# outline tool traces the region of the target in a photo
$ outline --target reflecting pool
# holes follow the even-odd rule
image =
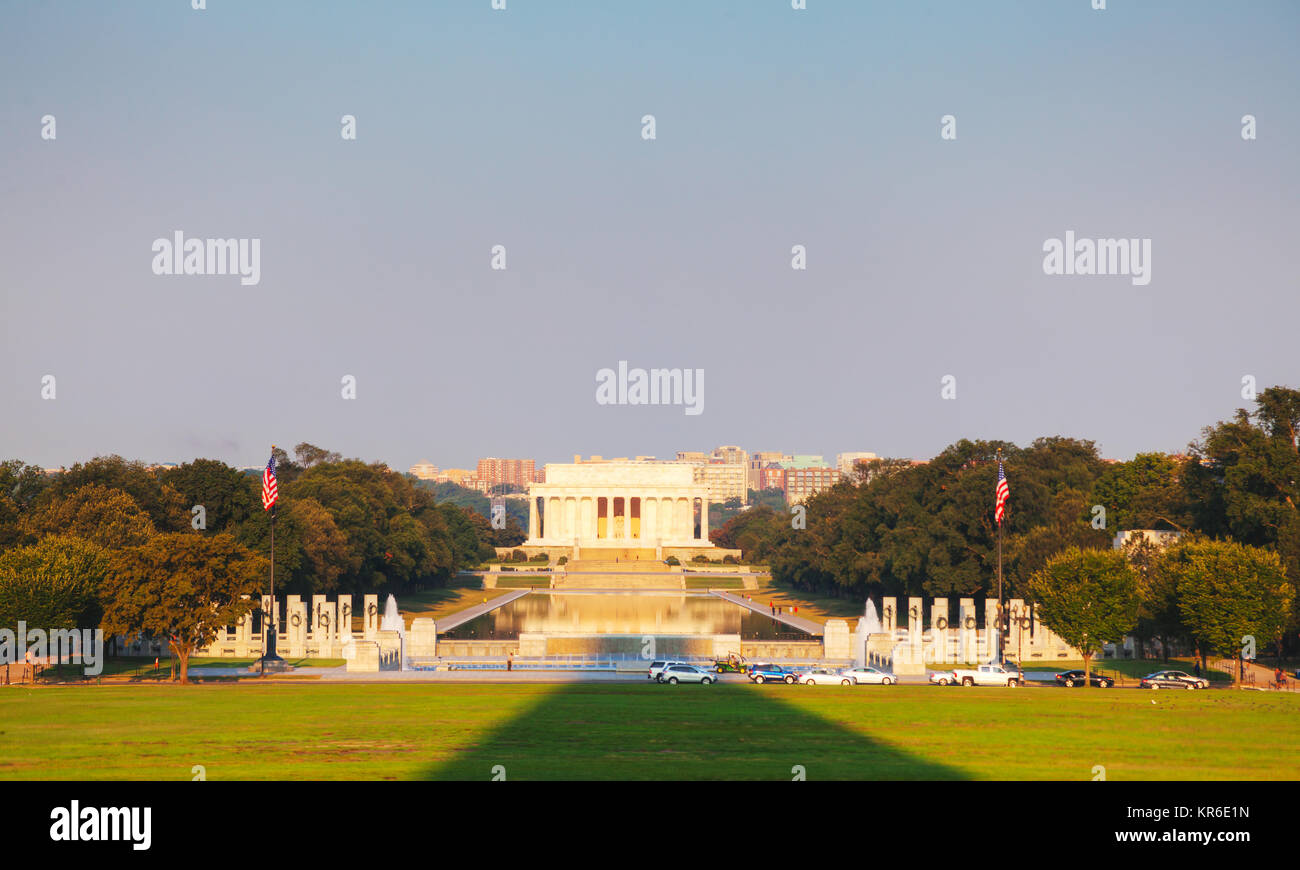
[[[622,590],[611,592],[558,592],[538,590],[440,634],[440,638],[516,640],[520,634],[544,634],[551,638],[607,636],[643,637],[649,635],[661,637],[688,637],[727,634],[738,635],[744,640],[815,641],[815,636],[710,594],[689,592],[639,592]]]

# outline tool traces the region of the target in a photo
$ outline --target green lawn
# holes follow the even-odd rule
[[[548,575],[529,575],[518,577],[503,575],[496,579],[496,586],[500,589],[541,588],[549,588],[552,578]]]
[[[508,779],[790,779],[793,766],[802,764],[809,779],[1092,779],[1094,765],[1105,766],[1107,779],[1300,779],[1300,756],[1292,750],[1300,736],[1300,694],[1224,691],[1173,693],[1038,688],[953,690],[926,687],[680,686],[581,683],[554,685],[243,684],[0,689],[0,779],[190,779],[192,765],[204,765],[209,779],[489,779],[494,766],[503,765]]]
[[[690,589],[709,589],[740,590],[744,589],[744,582],[742,578],[731,578],[716,576],[711,577],[707,575],[701,576],[688,574],[685,578],[685,588]]]

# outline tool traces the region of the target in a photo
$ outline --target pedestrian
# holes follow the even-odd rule
[[[507,665],[507,670],[508,672],[512,671],[513,661],[513,654],[512,652],[508,654]]]
[[[1195,676],[1199,678],[1201,675],[1201,668],[1199,658],[1195,663]]]

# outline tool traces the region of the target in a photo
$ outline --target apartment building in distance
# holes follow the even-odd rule
[[[879,458],[874,452],[845,452],[837,455],[836,468],[843,477],[853,477],[856,467],[860,464],[868,463]]]
[[[749,455],[747,451],[735,445],[726,445],[715,448],[710,457],[711,461],[718,461],[727,464],[737,464],[747,466]]]
[[[488,457],[478,460],[475,475],[488,492],[494,487],[505,484],[513,485],[525,491],[531,483],[539,482],[534,459],[513,459]]]
[[[827,466],[823,463],[800,463],[792,462],[785,465],[785,492],[787,504],[799,504],[816,492],[833,487],[841,478],[841,472],[836,468]]]
[[[747,500],[749,479],[748,453],[735,445],[723,445],[709,453],[698,451],[679,451],[676,455],[676,462],[690,464],[693,468],[693,482],[705,485],[711,502],[721,503],[738,498],[743,505]]]
[[[772,465],[781,463],[786,457],[784,453],[771,451],[760,451],[748,455],[748,489],[759,490],[772,487],[767,486],[764,481],[764,470]],[[783,477],[782,482],[778,488],[784,488]]]
[[[758,490],[775,489],[785,490],[786,482],[786,470],[780,462],[772,462],[758,470],[757,484],[753,488]]]

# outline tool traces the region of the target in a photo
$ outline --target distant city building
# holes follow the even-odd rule
[[[841,475],[852,476],[857,465],[868,463],[879,458],[874,452],[845,452],[837,455],[836,466]]]
[[[424,461],[410,467],[409,472],[412,475],[421,480],[437,480],[439,476],[439,468],[431,463]]]
[[[767,489],[776,489],[785,490],[786,482],[786,469],[778,462],[772,462],[759,470],[759,486],[753,487],[760,490]]]
[[[468,486],[467,481],[476,481],[476,476],[474,472],[468,469],[462,469],[452,468],[450,469],[445,469],[435,478],[439,482],[451,482],[463,486]]]
[[[743,464],[713,461],[705,463],[693,463],[695,481],[705,485],[711,501],[723,503],[731,499],[739,499],[743,505],[747,498],[748,468]]]
[[[694,451],[680,451],[676,454],[677,462],[692,465],[695,482],[704,484],[712,501],[722,503],[732,499],[739,499],[743,505],[747,498],[749,471],[747,465],[747,452],[736,446],[722,446],[709,453]]]
[[[730,464],[747,465],[749,454],[740,447],[732,445],[726,445],[715,448],[711,456],[712,460]]]
[[[774,463],[779,463],[783,460],[785,455],[781,452],[765,451],[751,453],[748,459],[748,489],[761,490],[766,488],[763,483],[763,469]]]
[[[475,475],[486,490],[505,484],[514,485],[525,491],[531,483],[537,482],[536,476],[535,459],[510,459],[490,457],[479,459]]]
[[[785,491],[787,503],[792,505],[802,502],[816,492],[833,487],[841,478],[838,469],[826,466],[800,466],[788,465],[785,470]]]

